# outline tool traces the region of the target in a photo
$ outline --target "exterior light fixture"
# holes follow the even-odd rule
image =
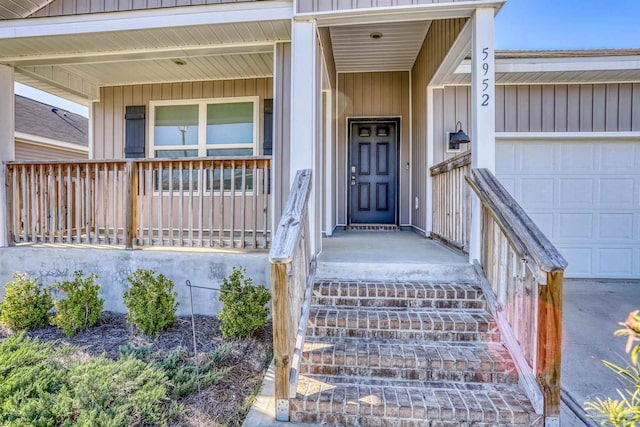
[[[462,130],[462,126],[459,120],[456,125],[456,132],[452,133],[449,133],[449,144],[448,146],[450,150],[460,150],[460,144],[471,143],[469,136]]]
[[[176,65],[183,66],[187,64],[187,62],[185,60],[181,59],[172,59],[172,62],[176,64]]]
[[[383,34],[379,32],[373,32],[369,35],[372,39],[376,40],[379,39],[383,37]]]

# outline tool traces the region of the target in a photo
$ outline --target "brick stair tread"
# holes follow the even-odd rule
[[[390,377],[426,380],[448,380],[516,383],[518,379],[514,364],[506,349],[500,343],[472,342],[440,342],[396,340],[364,339],[324,337],[308,337],[305,343],[301,367],[301,373],[333,375],[352,375]]]
[[[340,281],[320,281],[315,283],[313,291],[313,304],[336,306],[381,307],[403,307],[464,308],[485,308],[485,302],[481,289],[478,285],[469,283],[376,282]]]
[[[443,310],[421,309],[405,309],[397,310],[373,308],[328,307],[312,306],[310,310],[306,333],[307,336],[327,336],[395,339],[425,339],[441,341],[471,341],[484,340],[495,341],[497,332],[495,322],[488,312],[484,310]]]
[[[536,414],[527,397],[516,385],[498,384],[409,381],[350,377],[303,375],[299,379],[296,398],[291,401],[292,420],[298,422],[311,422],[341,425],[400,425],[411,425],[412,420],[417,425],[429,425],[425,421],[451,423],[443,425],[466,425],[470,422],[474,425],[527,426],[542,426],[542,416]]]

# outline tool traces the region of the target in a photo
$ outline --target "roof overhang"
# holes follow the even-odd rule
[[[85,146],[51,138],[44,137],[23,132],[15,131],[15,140],[17,141],[29,144],[47,147],[54,147],[63,150],[87,154],[89,150],[88,146]]]
[[[126,12],[120,12],[46,18],[0,21],[0,63],[15,66],[17,81],[83,104],[98,100],[100,87],[104,86],[185,81],[214,80],[272,76],[274,43],[291,40],[292,7],[290,1],[268,1],[182,7]],[[175,59],[184,59],[187,65],[176,65]]]
[[[451,3],[433,3],[417,5],[378,7],[327,11],[307,13],[296,13],[294,20],[315,20],[318,26],[333,26],[399,22],[426,21],[454,18],[470,17],[477,8],[486,7],[496,8],[496,14],[507,0],[470,0]]]
[[[505,58],[496,58],[496,84],[541,84],[556,83],[560,84],[581,83],[617,83],[640,82],[640,52],[635,55],[611,55],[595,56],[591,55],[582,57],[567,53],[567,56],[549,57],[536,57],[535,53],[531,53],[533,57]],[[471,80],[471,63],[470,59],[465,59],[460,64],[445,80],[445,84],[454,85],[469,85]]]

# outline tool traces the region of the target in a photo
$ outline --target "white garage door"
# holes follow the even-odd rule
[[[569,263],[566,277],[625,278],[640,278],[640,141],[575,140],[551,139],[547,141],[533,140],[498,140],[497,147],[496,172],[501,181],[561,252]]]

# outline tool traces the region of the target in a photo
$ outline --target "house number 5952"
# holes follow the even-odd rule
[[[486,93],[489,87],[489,78],[484,78],[482,82],[481,106],[485,107],[489,105],[490,95]],[[482,51],[483,55],[482,62],[483,76],[487,76],[489,71],[490,66],[487,60],[489,56],[489,48],[485,47]]]

